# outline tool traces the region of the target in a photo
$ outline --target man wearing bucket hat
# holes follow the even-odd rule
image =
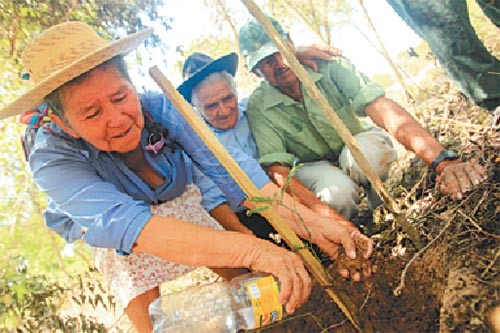
[[[380,201],[336,132],[312,98],[306,93],[297,77],[285,61],[265,31],[257,21],[252,21],[241,27],[239,35],[239,46],[249,70],[264,80],[249,98],[247,110],[249,124],[257,144],[261,164],[267,167],[270,176],[286,177],[292,167],[297,161],[304,164],[295,175],[301,182],[338,211],[356,211],[357,184],[363,185],[367,191],[368,201],[372,207]],[[375,171],[383,180],[387,178],[390,165],[396,157],[391,141],[385,130],[406,148],[411,150],[438,172],[438,190],[456,199],[461,199],[464,193],[486,179],[486,169],[476,162],[461,162],[456,152],[445,149],[429,132],[424,129],[397,103],[384,96],[383,88],[358,71],[347,59],[339,57],[328,61],[318,61],[318,72],[307,70],[311,77],[337,114],[355,137],[362,151]],[[281,37],[293,47],[289,36],[274,18],[269,18]],[[378,127],[366,127],[358,117],[368,116]]]
[[[159,294],[160,283],[189,271],[193,265],[225,268],[243,268],[271,273],[281,282],[280,302],[286,303],[286,311],[292,312],[307,300],[311,289],[311,281],[299,257],[295,254],[248,234],[223,230],[205,211],[229,201],[232,207],[242,204],[251,206],[244,193],[167,98],[161,94],[138,95],[130,80],[122,57],[137,47],[153,32],[147,29],[113,42],[106,42],[88,25],[78,22],[66,22],[47,29],[29,44],[23,55],[23,63],[34,86],[11,103],[0,109],[0,119],[15,115],[47,102],[51,109],[50,120],[37,130],[29,161],[34,179],[51,200],[45,221],[65,230],[73,230],[72,223],[86,229],[81,238],[93,247],[97,266],[107,279],[114,294],[137,329],[142,332],[152,330],[147,307]],[[305,223],[299,223],[287,209],[278,207],[278,212],[299,236],[310,239],[332,257],[336,256],[339,246],[343,246],[349,257],[356,257],[354,239],[357,235],[300,205],[296,206]],[[266,196],[272,197],[281,190],[271,183],[254,160],[236,151],[231,151],[235,159]],[[223,193],[203,207],[200,192],[205,180],[213,181]],[[292,198],[285,195],[285,203],[291,204]]]
[[[238,103],[238,94],[234,78],[237,69],[238,57],[235,53],[231,53],[214,60],[204,53],[194,53],[186,59],[183,68],[183,76],[185,80],[177,89],[200,113],[219,140],[226,147],[234,147],[257,159],[258,155],[255,141],[249,128],[245,110],[246,106],[246,98]],[[321,215],[335,217],[335,221],[343,224],[350,230],[358,230],[353,224],[340,215],[329,206],[321,201],[298,181],[293,176],[287,189],[290,194],[295,195],[298,200],[306,206]],[[273,237],[277,233],[268,222],[258,214],[248,215],[246,210],[239,208],[237,212],[239,220],[261,238]],[[311,59],[306,52],[301,52],[296,55],[303,61]],[[331,59],[331,53],[325,53],[322,58]],[[277,184],[281,187],[286,186],[283,181]],[[319,59],[316,51],[314,56]],[[364,236],[367,242],[372,242]]]

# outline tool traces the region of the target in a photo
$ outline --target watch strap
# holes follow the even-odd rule
[[[458,154],[455,150],[447,149],[443,149],[431,164],[431,168],[436,171],[437,166],[442,162],[446,160],[456,160],[459,158]]]

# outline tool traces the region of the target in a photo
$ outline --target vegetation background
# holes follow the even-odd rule
[[[128,332],[130,328],[121,309],[116,308],[98,272],[94,270],[89,248],[80,241],[69,245],[44,226],[42,213],[48,199],[37,188],[33,182],[22,153],[20,138],[23,128],[15,119],[0,120],[0,254],[0,332]],[[27,87],[18,79],[22,70],[20,60],[26,42],[46,27],[68,20],[81,20],[93,26],[107,37],[114,38],[139,30],[145,26],[154,25],[166,34],[176,21],[187,18],[164,15],[165,4],[159,0],[139,1],[107,0],[43,0],[39,1],[23,0],[8,1],[0,0],[0,19],[3,27],[0,33],[0,70],[2,77],[0,84],[0,105],[6,104]],[[326,0],[263,0],[258,3],[289,28],[298,24],[306,26],[314,33],[319,41],[335,46],[336,31],[350,25],[365,34],[367,39],[359,41],[384,53],[384,45],[380,44],[363,13],[363,0],[330,1]],[[159,34],[149,40],[145,48],[127,58],[132,67],[142,67],[154,60],[171,70],[168,74],[179,73],[182,62],[191,52],[201,50],[215,57],[237,50],[237,28],[242,17],[249,16],[234,9],[234,0],[199,0],[199,6],[203,7],[214,27],[213,31],[194,40],[187,46],[168,45]],[[420,119],[429,119],[419,106],[453,89],[454,85],[443,73],[425,43],[421,42],[412,52],[403,52],[394,59],[386,58],[392,69],[386,73],[371,77],[386,88],[389,95],[403,104]],[[473,0],[468,2],[473,23],[480,38],[498,55],[498,30],[487,20]],[[214,278],[208,271],[200,269],[186,279],[166,286],[166,290],[176,290],[193,283],[201,283]],[[248,74],[241,61],[237,81],[243,95],[248,94],[257,83],[256,78]],[[469,119],[471,125],[483,126],[489,122],[489,114],[479,112]],[[446,117],[433,115],[433,119],[447,122]],[[361,15],[366,21],[353,20]],[[138,77],[145,77],[145,73],[137,72]],[[168,59],[161,54],[172,54]]]

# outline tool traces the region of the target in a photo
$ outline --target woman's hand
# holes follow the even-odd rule
[[[318,45],[314,44],[310,46],[303,46],[295,48],[295,53],[297,58],[302,64],[307,66],[317,72],[317,65],[316,60],[331,60],[333,57],[342,55],[342,51],[336,48],[325,45]]]
[[[286,311],[291,314],[298,308],[307,301],[310,295],[312,286],[311,279],[302,262],[298,255],[264,240],[256,239],[256,241],[250,251],[244,251],[251,255],[247,258],[251,261],[248,266],[251,270],[265,272],[273,274],[280,282],[281,286],[281,290],[279,298],[281,303],[286,305]]]
[[[355,281],[360,281],[364,278],[367,278],[371,276],[372,272],[375,272],[375,268],[369,259],[373,250],[373,241],[357,229],[351,234],[355,241],[357,252],[362,252],[363,256],[355,259],[347,258],[344,251],[340,251],[336,259],[338,270],[341,276],[345,278],[351,277]]]
[[[346,278],[350,277],[355,281],[360,281],[364,278],[370,277],[373,271],[371,263],[369,259],[373,251],[373,241],[367,236],[363,234],[350,222],[343,218],[338,221],[330,218],[321,218],[311,228],[312,241],[316,244],[326,253],[332,258],[337,261],[340,275]],[[343,249],[339,246],[341,240],[337,237],[345,237],[346,232],[350,240],[342,243]]]
[[[351,222],[325,203],[322,202],[314,207],[314,211],[322,216],[332,219],[332,223],[338,223],[346,228],[352,237],[359,242],[365,244],[364,248],[366,249],[362,255],[364,259],[368,259],[372,255],[373,251],[373,241],[367,236],[361,233],[361,231]]]
[[[438,173],[436,181],[438,190],[442,193],[450,196],[454,200],[461,200],[464,194],[472,189],[479,184],[487,179],[487,170],[476,161],[463,162],[458,160],[456,161],[444,161],[439,164],[436,169]]]
[[[336,260],[339,253],[339,248],[342,247],[347,257],[353,259],[357,258],[355,241],[364,245],[360,250],[358,261],[362,259],[365,263],[364,266],[371,267],[366,261],[373,251],[373,246],[372,242],[368,237],[363,235],[348,221],[339,214],[335,212],[335,216],[323,217],[310,209],[295,201],[295,199],[284,193],[282,199],[281,204],[275,207],[283,220],[288,224],[299,237],[311,241],[317,245],[328,255]],[[361,275],[355,272],[362,273],[367,277],[371,275],[371,269],[357,270],[340,268],[340,274],[346,277],[350,276],[357,281],[361,279]],[[261,188],[262,194],[270,198],[281,195],[281,190],[274,184],[270,182]],[[251,202],[245,201],[244,204],[250,208],[254,208]],[[266,215],[266,210],[261,213]],[[285,207],[293,207],[293,210]]]
[[[216,230],[206,227],[199,226],[185,221],[173,218],[153,215],[141,232],[133,249],[133,253],[148,253],[176,263],[194,266],[207,266],[215,268],[244,268],[273,274],[281,283],[280,301],[286,305],[286,311],[292,313],[307,300],[311,292],[311,280],[299,256],[275,245],[271,242],[238,232]]]

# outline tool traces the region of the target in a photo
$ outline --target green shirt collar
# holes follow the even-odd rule
[[[297,102],[287,95],[283,93],[273,86],[270,85],[268,81],[263,81],[261,84],[265,93],[263,97],[263,105],[266,110],[276,105],[283,104],[287,106],[297,103]],[[308,72],[312,79],[315,83],[323,78],[323,74],[314,71],[308,67],[305,67],[306,71]]]

